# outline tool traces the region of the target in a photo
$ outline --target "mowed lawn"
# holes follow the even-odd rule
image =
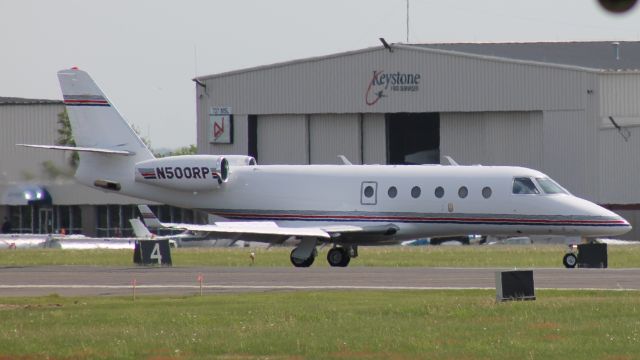
[[[501,245],[499,246],[433,246],[411,247],[392,246],[380,247],[359,247],[360,256],[352,260],[349,266],[420,267],[516,267],[520,268],[537,267],[562,267],[562,259],[567,247],[559,245]],[[132,265],[132,250],[72,250],[50,249],[20,249],[18,250],[0,250],[0,266],[74,265],[119,266]],[[291,248],[284,247],[265,248],[180,248],[172,250],[173,266],[231,266],[235,267],[252,265],[249,255],[252,251],[255,255],[255,266],[290,266],[289,255]],[[608,265],[612,268],[631,268],[640,266],[640,246],[608,246]],[[326,256],[329,246],[321,249],[313,266],[328,266]]]
[[[495,303],[495,291],[475,290],[445,291],[311,291],[228,294],[177,297],[143,296],[134,300],[130,297],[62,297],[55,295],[31,298],[3,298],[0,291],[0,359],[96,359],[162,359],[167,358],[190,359],[415,359],[635,359],[640,357],[640,291],[537,291],[536,301]],[[565,246],[518,246],[405,247],[363,247],[349,266],[560,267]],[[64,265],[129,266],[132,261],[132,250],[87,250],[31,249],[0,251],[0,268],[10,266]],[[174,266],[290,266],[288,258],[291,248],[173,249]],[[637,267],[640,262],[640,246],[609,246],[609,267]],[[313,266],[326,266],[326,247]],[[256,254],[256,264],[250,265],[249,252]]]
[[[640,353],[640,295],[636,292],[538,291],[536,301],[496,303],[494,291],[470,290],[445,291],[352,291],[256,293],[177,297],[141,297],[135,300],[123,297],[62,298],[55,295],[36,298],[0,298],[0,359],[101,359],[210,359],[352,359],[631,359],[637,359]]]

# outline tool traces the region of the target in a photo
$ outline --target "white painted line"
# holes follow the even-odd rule
[[[202,289],[221,290],[495,290],[495,287],[456,287],[434,286],[329,286],[320,285],[316,286],[274,285],[203,285]],[[19,284],[17,285],[0,285],[0,289],[132,289],[132,285],[71,285],[49,284]],[[640,289],[608,288],[536,288],[536,290],[597,291],[640,291]],[[200,285],[136,285],[136,289],[200,289]]]
[[[400,286],[323,286],[321,285],[315,286],[275,285],[203,285],[202,289],[225,289],[240,290],[244,289],[265,290],[273,289],[278,290],[491,290],[496,288],[488,287],[422,287]],[[34,284],[26,284],[22,285],[0,285],[0,289],[41,289],[45,288],[58,289],[131,289],[132,285],[70,285],[48,284],[32,285]],[[200,285],[136,285],[136,289],[199,289]]]

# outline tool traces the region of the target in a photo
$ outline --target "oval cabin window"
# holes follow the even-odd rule
[[[370,198],[374,195],[374,190],[372,186],[366,186],[364,190],[364,193],[365,197]]]

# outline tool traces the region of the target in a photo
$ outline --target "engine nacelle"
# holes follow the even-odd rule
[[[224,155],[225,159],[227,159],[231,167],[242,166],[252,166],[257,165],[257,163],[254,157],[245,155]]]
[[[136,164],[135,169],[135,181],[161,187],[184,191],[205,191],[217,189],[228,180],[229,170],[229,162],[224,156],[214,155],[185,155],[183,156],[174,156],[143,161]]]

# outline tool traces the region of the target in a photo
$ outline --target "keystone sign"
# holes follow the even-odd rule
[[[421,78],[421,74],[417,73],[411,73],[395,72],[387,73],[383,70],[374,70],[365,94],[365,101],[367,105],[371,106],[376,104],[381,98],[390,96],[399,92],[415,92],[419,91],[419,86]]]

